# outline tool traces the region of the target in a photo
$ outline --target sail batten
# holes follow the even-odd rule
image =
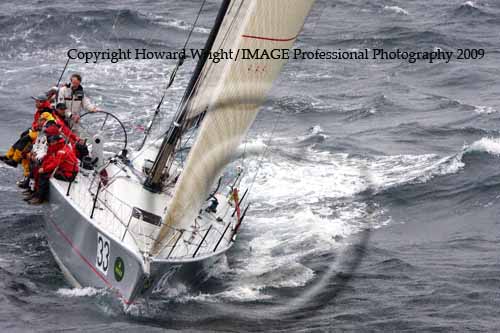
[[[206,111],[199,128],[197,137],[192,147],[183,171],[176,185],[173,198],[169,205],[165,219],[151,250],[151,255],[160,255],[173,229],[188,229],[192,224],[215,181],[232,158],[256,117],[260,107],[286,61],[285,59],[276,59],[242,60],[227,59],[218,63],[207,62],[201,71],[200,76],[187,103],[186,119],[193,119]],[[246,49],[255,50],[290,49],[295,41],[315,0],[232,0],[211,50],[234,50]]]

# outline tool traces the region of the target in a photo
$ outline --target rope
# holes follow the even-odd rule
[[[59,85],[67,68],[70,61],[70,60],[69,56],[64,67],[59,78],[57,83],[55,87],[58,89],[59,87]]]

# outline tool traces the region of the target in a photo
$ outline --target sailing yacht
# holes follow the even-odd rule
[[[148,142],[140,151],[128,153],[126,138],[118,153],[110,154],[103,130],[105,123],[120,121],[111,114],[104,114],[102,126],[82,127],[81,133],[91,144],[91,163],[83,160],[81,171],[72,183],[51,179],[50,209],[46,219],[47,236],[51,250],[58,264],[70,283],[77,287],[88,286],[113,289],[125,304],[130,304],[139,297],[146,297],[159,286],[166,287],[176,279],[185,277],[192,267],[210,258],[218,256],[229,250],[237,239],[238,231],[248,208],[247,192],[239,187],[245,170],[226,170],[234,167],[232,160],[286,60],[282,59],[257,59],[251,60],[225,59],[216,63],[204,56],[199,59],[178,110],[165,135],[157,141]],[[234,54],[243,49],[256,50],[291,49],[315,0],[223,0],[211,32],[205,46],[205,51],[233,50]],[[194,131],[195,135],[186,159],[180,160],[182,137]],[[221,176],[226,173],[230,174],[229,181],[221,182]]]

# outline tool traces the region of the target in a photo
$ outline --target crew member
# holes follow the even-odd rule
[[[30,204],[37,205],[41,204],[48,199],[49,189],[49,181],[52,175],[58,180],[69,181],[73,181],[78,173],[78,161],[70,145],[66,144],[64,138],[59,135],[48,137],[48,149],[41,166],[38,171],[37,189],[32,198],[28,201]]]
[[[58,103],[65,103],[67,107],[66,114],[71,120],[72,129],[76,131],[76,127],[73,125],[78,123],[83,109],[89,112],[96,112],[97,108],[95,107],[87,96],[85,96],[84,90],[81,84],[82,79],[79,74],[72,74],[70,78],[70,84],[63,85],[59,90],[57,100]]]
[[[47,120],[54,120],[50,103],[48,100],[46,95],[41,95],[37,97],[32,97],[35,101],[36,109],[31,128],[23,132],[20,137],[9,149],[5,156],[0,156],[0,160],[1,160],[8,165],[16,168],[23,158],[23,155],[29,152],[31,145],[36,139],[38,132]],[[39,122],[42,114],[46,115],[42,122]]]
[[[39,132],[36,140],[32,147],[31,151],[29,154],[29,167],[28,172],[25,171],[25,178],[23,182],[20,182],[19,187],[20,187],[26,190],[22,193],[28,198],[24,200],[30,200],[37,187],[37,185],[34,179],[38,179],[38,170],[47,152],[48,147],[47,138],[51,136],[55,136],[60,134],[59,128],[54,121],[47,121],[43,127],[43,130]],[[43,113],[42,117],[46,116]],[[25,161],[23,160],[23,166]],[[28,175],[26,178],[26,173]]]
[[[61,132],[72,146],[78,159],[82,159],[89,154],[88,148],[84,140],[80,139],[71,129],[69,126],[69,122],[67,117],[65,116],[66,106],[64,103],[58,103],[56,106],[56,110],[54,113],[54,118],[55,116],[57,126],[59,127]]]
[[[61,133],[73,144],[77,142],[78,138],[71,130],[70,127],[70,122],[66,115],[67,106],[63,103],[57,103],[54,114],[55,121],[57,125],[60,129]]]

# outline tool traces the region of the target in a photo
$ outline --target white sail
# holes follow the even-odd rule
[[[237,149],[253,122],[263,101],[287,59],[241,60],[242,49],[265,51],[269,52],[275,49],[290,49],[295,41],[315,0],[233,0],[230,5],[211,51],[233,51],[233,59],[226,59],[216,64],[209,60],[203,69],[188,105],[188,117],[191,118],[203,112],[207,111],[198,131],[198,136],[191,150],[182,174],[177,183],[174,196],[168,208],[166,217],[151,250],[151,255],[158,255],[171,237],[167,237],[174,229],[188,229],[193,222],[214,183]]]

